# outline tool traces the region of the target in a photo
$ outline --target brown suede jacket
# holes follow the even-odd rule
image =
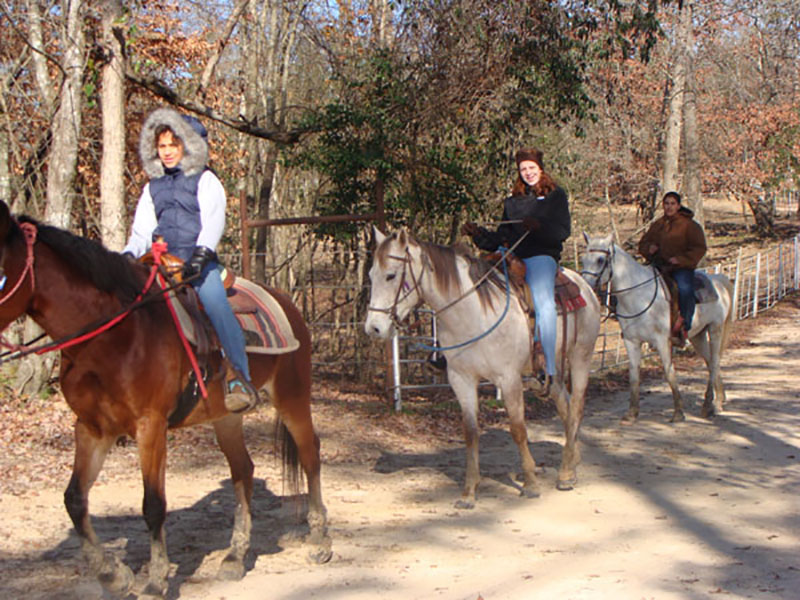
[[[693,220],[693,212],[685,207],[681,207],[676,215],[671,218],[664,216],[654,222],[641,239],[639,245],[639,252],[645,259],[669,270],[680,269],[694,269],[705,254],[707,249],[704,233],[699,224]],[[658,249],[653,255],[648,251],[651,245],[656,245]],[[674,257],[679,261],[677,265],[670,264],[670,259]]]

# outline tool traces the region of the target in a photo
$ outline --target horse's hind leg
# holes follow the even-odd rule
[[[84,425],[79,420],[75,426],[75,455],[72,475],[64,495],[65,505],[81,542],[82,550],[91,570],[102,584],[114,593],[125,595],[133,584],[134,578],[132,571],[117,559],[105,553],[91,524],[88,506],[88,494],[100,471],[110,448],[115,441],[115,437],[97,437]]]
[[[308,512],[307,517],[309,528],[308,543],[313,546],[308,559],[319,564],[327,562],[332,557],[331,542],[327,528],[327,511],[322,498],[321,479],[320,441],[313,427],[310,405],[310,376],[309,385],[289,384],[306,378],[288,378],[284,373],[282,381],[284,385],[274,385],[271,396],[273,404],[291,438],[284,447],[284,468],[296,469],[298,461],[305,474],[308,487]]]
[[[522,494],[528,498],[539,497],[540,491],[535,472],[536,465],[529,448],[527,430],[525,425],[524,404],[522,382],[518,376],[502,385],[504,403],[509,416],[511,436],[519,451],[524,480]]]
[[[244,441],[241,415],[230,414],[214,423],[217,442],[229,465],[236,499],[236,509],[229,551],[220,566],[218,578],[229,580],[239,580],[244,576],[245,570],[244,561],[250,545],[252,520],[251,519],[251,507],[253,488],[253,464]]]
[[[704,331],[690,340],[697,353],[704,359],[709,373],[701,414],[705,418],[711,418],[717,413],[722,411],[725,394],[721,379],[720,358],[720,351],[722,332],[722,327],[709,327],[707,331]]]

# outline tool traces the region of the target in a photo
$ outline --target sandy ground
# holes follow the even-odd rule
[[[698,360],[685,359],[679,372],[689,415],[685,424],[668,424],[672,404],[665,382],[646,382],[640,421],[632,426],[619,425],[628,401],[624,391],[592,396],[582,430],[583,458],[576,490],[560,493],[554,487],[562,437],[558,418],[531,422],[529,429],[533,455],[543,468],[541,498],[523,499],[514,485],[518,459],[504,423],[484,427],[481,439],[482,480],[477,508],[465,512],[454,508],[463,474],[463,446],[458,436],[446,435],[425,444],[378,446],[362,460],[342,460],[336,447],[344,448],[351,440],[328,420],[319,427],[326,459],[323,475],[334,553],[328,565],[309,565],[294,502],[282,497],[275,461],[258,455],[253,545],[246,576],[240,582],[218,582],[212,577],[232,521],[232,493],[221,455],[172,454],[168,471],[168,540],[173,569],[168,597],[189,600],[274,600],[386,598],[411,599],[601,599],[800,598],[800,390],[796,384],[800,365],[800,301],[760,320],[750,344],[731,349],[723,361],[729,399],[724,414],[709,422],[698,417],[704,382]],[[6,476],[0,494],[0,598],[88,600],[107,597],[86,570],[61,499],[67,477],[38,485],[21,485],[19,481],[37,478],[21,463],[14,477]],[[91,506],[100,538],[137,571],[146,560],[149,545],[140,512],[141,488],[132,450],[113,452],[104,475],[92,491]]]

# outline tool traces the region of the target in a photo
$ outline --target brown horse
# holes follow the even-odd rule
[[[191,367],[165,302],[160,300],[143,303],[117,324],[97,336],[61,350],[60,383],[65,399],[76,415],[74,467],[65,495],[65,505],[77,532],[90,567],[104,585],[116,592],[127,592],[134,580],[131,569],[104,551],[89,519],[88,494],[111,447],[119,437],[129,436],[137,442],[144,485],[143,514],[152,540],[146,595],[165,595],[169,569],[164,532],[165,510],[166,430],[212,422],[219,445],[229,464],[237,504],[230,547],[218,575],[229,580],[244,577],[244,559],[250,544],[253,465],[245,444],[241,416],[225,412],[221,377],[212,378],[208,385],[208,396],[187,407],[183,404]],[[7,205],[0,200],[0,277],[0,330],[25,313],[32,317],[54,341],[67,338],[84,328],[119,313],[141,293],[148,274],[147,267],[133,263],[97,243],[23,217],[18,222],[10,214]],[[253,383],[267,393],[277,412],[278,433],[288,433],[282,440],[284,475],[298,487],[301,465],[308,483],[309,542],[313,544],[312,558],[323,563],[331,554],[321,490],[319,440],[313,428],[310,409],[311,357],[310,333],[298,310],[284,294],[273,292],[287,316],[301,347],[292,353],[273,355],[249,355]],[[221,359],[218,352],[212,355],[210,367],[219,372]]]

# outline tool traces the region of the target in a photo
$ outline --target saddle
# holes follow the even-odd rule
[[[582,296],[579,287],[559,268],[555,277],[555,300],[558,314],[563,314],[577,310],[586,306],[586,301]],[[534,318],[534,307],[529,286],[525,280],[526,266],[524,262],[515,255],[507,253],[506,258],[509,279],[515,292],[523,303],[523,307],[530,318]],[[494,265],[499,264],[502,257],[499,252],[482,255],[483,259]]]
[[[237,277],[229,269],[224,269],[221,274],[229,302],[245,337],[246,353],[280,354],[294,351],[299,347],[299,343],[282,308],[271,292],[265,288],[246,279]],[[210,351],[220,349],[216,333],[204,312],[197,293],[190,285],[169,292],[170,298],[179,300],[172,303],[182,331],[189,342],[195,345],[198,356],[207,356]],[[165,253],[161,259],[161,266],[173,282],[181,282],[180,273],[183,261],[173,255]],[[148,253],[139,260],[148,265],[153,265],[153,255]]]
[[[680,313],[678,287],[668,270],[657,267],[665,281],[670,307],[671,338],[674,345],[683,346],[686,340],[686,330],[683,319]],[[700,304],[717,301],[718,297],[717,292],[708,276],[701,271],[695,271],[693,279],[695,303]]]
[[[534,373],[545,370],[543,350],[540,341],[534,341],[535,321],[535,310],[530,288],[525,280],[526,266],[524,262],[512,253],[505,254],[510,283],[528,317],[531,334],[531,366]],[[577,284],[570,279],[562,269],[557,269],[555,279],[555,299],[557,314],[562,315],[576,311],[586,306],[586,301],[583,297]],[[496,252],[482,255],[483,259],[494,265],[499,264],[502,259],[501,253]],[[563,373],[566,357],[566,342],[562,346],[561,360]],[[564,340],[566,339],[567,327],[567,321],[564,317],[562,324]]]

